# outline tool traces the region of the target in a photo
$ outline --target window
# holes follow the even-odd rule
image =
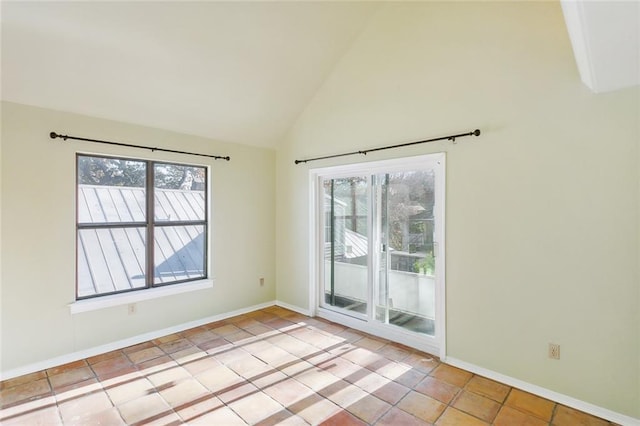
[[[121,158],[77,155],[77,300],[202,279],[207,278],[207,240],[208,218],[207,167]]]

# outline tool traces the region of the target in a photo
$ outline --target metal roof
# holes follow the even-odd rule
[[[123,228],[81,229],[78,233],[78,298],[99,294],[145,287],[146,232],[144,227],[127,227]],[[205,261],[204,255],[205,230],[203,225],[173,225],[155,227],[154,255],[155,259],[154,276],[156,284],[203,277]],[[78,219],[80,223],[92,223],[145,222],[145,194],[143,188],[87,185],[78,185]],[[160,189],[155,188],[155,220],[174,221],[203,220],[205,216],[205,191]]]

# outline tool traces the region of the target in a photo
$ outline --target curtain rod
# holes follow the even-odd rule
[[[50,138],[54,139],[61,138],[66,141],[68,139],[98,143],[121,146],[144,149],[148,149],[152,151],[158,151],[190,155],[206,157],[217,159],[222,159],[227,161],[231,160],[229,156],[220,156],[197,153],[175,150],[153,147],[116,142],[93,139],[72,136],[66,135],[61,135],[54,132],[50,132]]]
[[[301,160],[295,160],[294,164],[306,163],[312,161],[339,157],[360,154],[366,155],[367,153],[372,152],[414,145],[442,140],[450,140],[455,143],[456,138],[470,136],[479,136],[482,132],[478,129],[470,132],[452,135],[435,138],[413,142],[399,144],[375,148],[344,153],[324,156]]]

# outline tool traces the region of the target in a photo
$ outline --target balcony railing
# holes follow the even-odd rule
[[[389,282],[388,291],[389,307],[396,311],[432,320],[435,318],[435,280],[433,276],[409,272],[391,270],[389,274]],[[335,262],[334,279],[335,296],[355,301],[366,302],[368,294],[367,287],[367,267],[348,263]],[[325,277],[330,276],[330,262],[326,261],[325,266]],[[384,303],[375,303],[380,306]]]

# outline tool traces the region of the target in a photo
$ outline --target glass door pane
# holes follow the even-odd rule
[[[344,178],[323,180],[324,228],[324,283],[322,303],[326,307],[337,308],[359,314],[366,314],[368,305],[368,265],[369,261],[368,198],[368,176],[353,176]]]
[[[434,230],[434,170],[416,170],[376,175],[374,180],[377,184],[374,191],[376,195],[380,238],[380,247],[378,281],[375,286],[376,300],[375,319],[380,322],[401,327],[411,331],[431,335],[435,334],[435,293]]]

